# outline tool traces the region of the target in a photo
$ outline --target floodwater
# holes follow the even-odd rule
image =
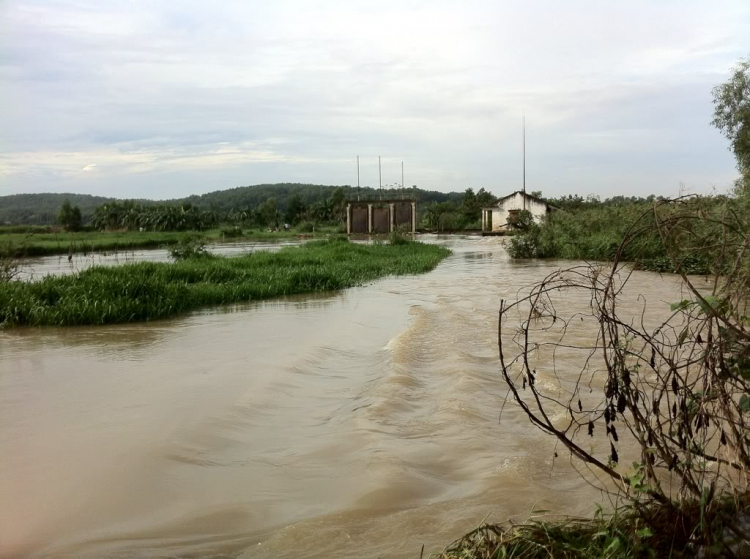
[[[93,266],[112,266],[135,262],[167,262],[172,261],[168,249],[136,249],[125,251],[95,252],[86,254],[76,253],[69,256],[64,254],[22,259],[18,278],[27,281],[42,278],[47,275],[62,275],[76,273]],[[287,246],[301,245],[305,240],[293,240],[247,242],[249,241],[219,243],[207,245],[207,250],[215,254],[227,256],[236,256],[257,251],[276,251]]]
[[[341,292],[214,308],[155,323],[92,328],[24,329],[0,332],[0,557],[418,557],[424,543],[425,557],[483,521],[525,520],[534,508],[588,516],[603,497],[580,478],[563,456],[554,461],[554,441],[531,426],[511,402],[499,418],[506,392],[497,363],[497,314],[501,298],[514,299],[518,290],[570,262],[509,260],[499,238],[431,238],[454,252],[431,273],[414,277],[388,278]],[[646,293],[656,303],[678,300],[680,289],[675,277],[636,272],[631,281],[633,294]],[[570,305],[586,302],[586,296],[570,293]],[[563,362],[555,374],[568,372]]]

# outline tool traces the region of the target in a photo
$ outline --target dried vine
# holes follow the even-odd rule
[[[602,490],[622,492],[636,503],[657,502],[671,508],[687,500],[699,501],[708,510],[722,499],[747,494],[750,469],[750,330],[748,307],[750,284],[750,239],[746,220],[728,204],[709,207],[700,199],[658,202],[631,227],[610,265],[587,264],[556,271],[512,302],[502,301],[499,314],[498,345],[502,373],[514,399],[534,426],[555,437],[570,453],[572,460],[607,475],[594,481]],[[665,302],[648,301],[639,293],[640,313],[624,312],[623,305],[633,273],[632,265],[621,261],[622,253],[641,236],[656,230],[687,293],[683,300],[673,302],[667,318],[654,322],[654,304],[667,308]],[[714,274],[710,281],[686,275],[680,265],[687,254],[712,254]],[[577,374],[558,375],[557,364],[564,357],[567,364],[576,363]],[[534,364],[538,352],[552,352],[551,365]],[[626,456],[634,461],[633,469],[622,467]],[[581,342],[581,330],[588,328],[591,335],[584,337]]]

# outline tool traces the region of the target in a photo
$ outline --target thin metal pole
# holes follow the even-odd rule
[[[404,162],[402,161],[401,167],[402,173],[401,192],[401,198],[403,199],[404,178]]]
[[[357,199],[359,202],[360,198],[360,172],[359,157],[357,154],[357,179],[358,177],[357,184]]]
[[[382,180],[381,161],[381,156],[378,156],[379,164],[379,186],[380,200],[382,200]]]
[[[523,116],[523,126],[522,124],[523,132],[523,196],[523,209],[526,210],[526,178],[525,155],[525,113]]]

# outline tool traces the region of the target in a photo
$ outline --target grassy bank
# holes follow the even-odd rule
[[[446,547],[442,552],[431,555],[431,559],[564,558],[597,559],[605,557],[609,559],[680,557],[750,557],[750,544],[735,533],[732,528],[747,522],[750,517],[750,498],[746,495],[738,500],[727,500],[710,513],[697,501],[624,507],[612,514],[603,514],[601,508],[593,519],[567,518],[549,521],[531,520],[515,525],[482,525]]]
[[[432,269],[450,253],[445,248],[419,243],[406,242],[402,244],[360,245],[341,240],[310,242],[306,246],[285,248],[276,253],[260,252],[245,256],[229,258],[208,255],[173,263],[136,263],[113,267],[95,267],[74,275],[51,277],[32,283],[10,282],[0,285],[0,323],[9,326],[73,325],[119,323],[151,320],[179,314],[202,306],[254,300],[291,294],[335,290],[353,286],[385,276],[423,273]]]
[[[198,232],[153,232],[123,231],[104,232],[98,231],[72,232],[48,232],[47,228],[24,228],[14,227],[0,228],[0,255],[7,255],[17,257],[29,257],[59,254],[80,253],[125,252],[145,248],[154,248],[174,245],[188,238],[197,238],[209,243],[228,241],[263,241],[290,240],[300,237],[323,237],[337,234],[337,227],[318,227],[315,232],[298,230],[271,232],[263,230],[243,230],[238,234],[230,228],[209,230]]]
[[[679,232],[662,227],[662,232],[680,240],[681,252],[677,256],[683,271],[692,274],[705,274],[711,272],[715,255],[704,249],[708,245],[721,243],[723,229],[719,224],[722,214],[732,211],[738,212],[741,204],[736,198],[718,197],[697,197],[677,202],[659,201],[590,206],[566,211],[556,211],[548,214],[540,224],[531,223],[525,230],[516,232],[508,241],[507,248],[512,258],[555,258],[594,261],[611,261],[620,250],[619,261],[634,262],[637,268],[660,272],[672,272],[676,270],[669,256],[667,246],[661,237],[657,223],[666,223],[678,216],[692,216],[693,220],[682,220]],[[626,237],[630,241],[621,249],[623,241]]]

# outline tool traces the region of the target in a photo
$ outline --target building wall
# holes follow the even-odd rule
[[[498,206],[492,210],[492,231],[501,231],[506,229],[509,214],[511,210],[523,210],[524,206],[523,193],[516,193],[513,197],[503,200]],[[531,212],[535,222],[539,223],[547,212],[547,205],[536,200],[527,197],[525,209]]]
[[[368,211],[367,207],[356,206],[351,208],[351,232],[359,234],[368,234]]]
[[[372,233],[388,233],[390,230],[390,210],[388,206],[383,207],[373,207],[373,226]]]

